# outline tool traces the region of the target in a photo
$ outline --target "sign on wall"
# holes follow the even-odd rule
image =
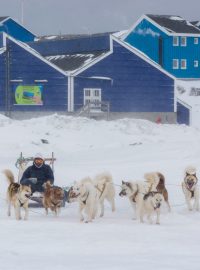
[[[20,85],[16,87],[15,92],[15,104],[20,105],[43,105],[42,93],[43,91],[43,86],[39,85]]]

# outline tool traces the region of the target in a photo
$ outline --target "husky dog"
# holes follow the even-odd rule
[[[92,180],[88,177],[86,178],[85,178],[79,182],[75,183],[76,184],[72,187],[71,194],[73,194],[73,197],[77,199],[79,203],[79,207],[80,221],[90,222],[95,218],[97,213],[98,197],[97,190],[94,186],[94,184]],[[85,213],[85,218],[84,216]]]
[[[171,209],[168,198],[168,192],[165,186],[165,179],[164,175],[159,172],[154,172],[150,173],[146,173],[144,176],[144,177],[149,184],[151,185],[150,191],[153,190],[151,191],[155,190],[162,194],[166,203],[168,207],[168,211],[172,210]]]
[[[45,190],[44,189],[43,204],[46,211],[46,214],[48,214],[48,209],[50,208],[52,212],[54,212],[57,216],[60,211],[60,209],[62,205],[64,196],[64,190],[61,188],[56,186],[52,186],[50,182],[51,181],[48,181],[43,185]]]
[[[113,211],[115,211],[115,190],[111,174],[107,173],[103,173],[96,176],[93,181],[98,194],[98,200],[101,207],[101,210],[100,217],[103,217],[104,213],[104,200],[106,199],[111,205],[112,212]]]
[[[142,223],[144,222],[143,218],[145,214],[146,214],[149,221],[152,225],[153,222],[151,217],[154,212],[155,212],[157,217],[156,220],[156,224],[160,224],[160,208],[163,200],[163,196],[161,193],[157,192],[152,192],[152,191],[148,193],[143,197],[143,201],[142,206],[140,210],[140,222]]]
[[[9,186],[7,191],[8,209],[8,216],[12,215],[11,214],[11,204],[14,206],[16,219],[18,220],[21,219],[21,208],[23,207],[25,211],[25,214],[24,219],[27,220],[28,218],[28,208],[29,198],[31,195],[32,194],[30,186],[22,185],[15,183],[14,176],[12,172],[9,170],[7,169],[3,171],[9,183]]]
[[[100,214],[101,218],[104,214],[104,204],[105,198],[111,205],[112,212],[113,211],[115,211],[115,188],[113,183],[111,174],[106,172],[104,173],[98,174],[94,179],[90,179],[92,182],[96,190],[98,202],[98,204],[100,204],[101,211]],[[69,203],[77,201],[78,199],[77,195],[74,193],[74,189],[72,185],[68,191],[67,198],[67,202],[69,202]]]
[[[182,183],[182,188],[188,208],[190,211],[194,209],[198,211],[199,211],[199,189],[197,185],[198,180],[196,174],[196,168],[195,168],[191,166],[185,169],[185,175],[184,180]],[[192,201],[193,198],[194,200],[193,207],[191,202]]]
[[[151,187],[147,182],[138,181],[132,182],[128,182],[122,181],[121,190],[121,191],[119,194],[119,196],[123,197],[124,196],[128,197],[129,200],[134,210],[134,214],[133,219],[135,219],[139,218],[142,205],[143,202],[142,202],[144,195],[148,193]]]

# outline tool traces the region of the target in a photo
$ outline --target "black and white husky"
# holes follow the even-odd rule
[[[196,168],[195,168],[191,166],[185,169],[185,175],[184,180],[182,183],[182,189],[185,196],[186,203],[187,203],[188,210],[195,210],[199,211],[199,189],[198,184],[197,186],[198,180],[196,174]],[[192,206],[192,200],[194,201]]]
[[[140,217],[140,213],[143,202],[143,199],[144,195],[148,193],[152,187],[148,182],[140,181],[134,181],[130,182],[122,181],[121,190],[118,196],[125,197],[123,196],[128,197],[128,198],[133,209],[133,219],[137,219]]]

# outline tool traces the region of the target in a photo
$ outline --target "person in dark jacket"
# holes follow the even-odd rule
[[[20,184],[29,185],[31,186],[32,192],[33,193],[37,191],[38,192],[43,192],[44,190],[43,185],[46,181],[50,181],[52,185],[54,182],[54,177],[53,172],[50,166],[46,164],[45,164],[43,156],[39,153],[37,154],[36,154],[33,161],[33,165],[29,166],[24,172],[20,181]]]

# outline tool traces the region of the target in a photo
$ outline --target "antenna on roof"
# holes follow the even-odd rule
[[[21,0],[21,24],[24,25],[24,0]]]

